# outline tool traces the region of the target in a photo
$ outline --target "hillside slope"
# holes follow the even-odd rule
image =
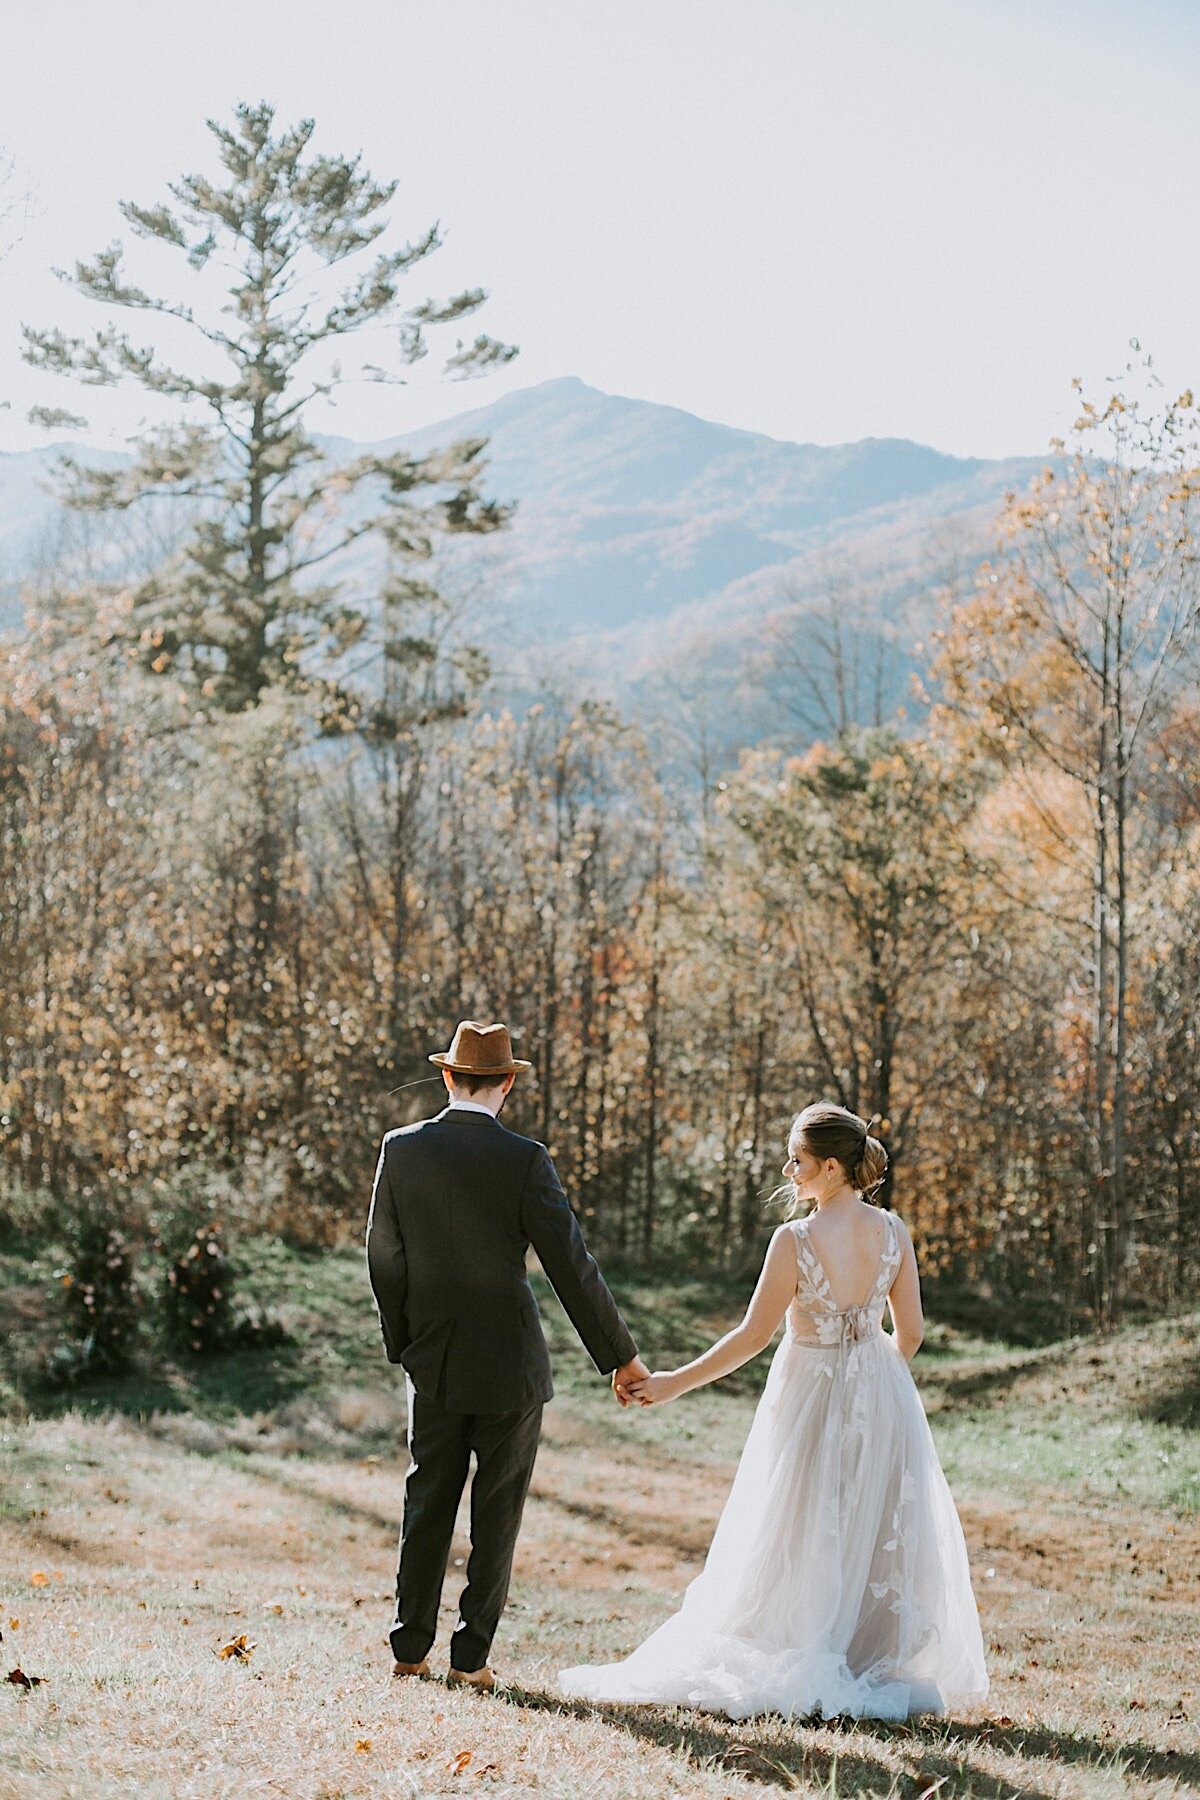
[[[911,530],[994,506],[1008,487],[1021,484],[1036,466],[1027,460],[995,462],[951,457],[906,440],[884,439],[839,446],[788,443],[706,421],[674,408],[604,394],[571,377],[525,389],[416,433],[403,434],[371,448],[425,450],[461,437],[488,438],[487,492],[519,506],[503,549],[507,610],[521,636],[560,639],[658,622],[681,607],[708,604],[730,587],[829,541],[851,553],[856,536]],[[14,578],[54,518],[54,448],[0,457],[0,568]],[[329,438],[331,454],[349,457],[365,447]],[[364,583],[375,573],[370,558],[349,565]]]

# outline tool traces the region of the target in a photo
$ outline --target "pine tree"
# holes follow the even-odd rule
[[[335,461],[305,425],[310,406],[351,379],[402,381],[398,373],[367,363],[348,373],[329,357],[356,334],[385,325],[395,330],[399,369],[425,356],[427,330],[474,314],[487,297],[480,288],[406,307],[401,282],[440,246],[438,226],[394,249],[381,247],[396,183],[379,183],[353,158],[312,153],[313,120],[274,134],[271,106],[238,106],[233,129],[209,120],[225,177],[190,175],[169,187],[174,205],[121,204],[122,215],[138,238],[176,250],[187,266],[189,298],[158,298],[127,277],[119,243],[62,276],[86,296],[111,307],[158,315],[194,352],[177,367],[110,321],[89,339],[25,327],[27,362],[99,387],[129,382],[179,407],[176,420],[143,436],[131,466],[101,471],[68,462],[68,500],[78,508],[113,513],[159,497],[184,503],[184,527],[173,555],[127,593],[116,630],[147,670],[172,676],[203,709],[235,712],[254,706],[267,688],[315,690],[326,724],[353,722],[355,703],[338,678],[339,662],[368,628],[372,603],[341,574],[344,552],[364,538],[385,546],[393,569],[428,560],[441,533],[486,533],[505,523],[507,508],[480,497],[483,439],[465,440],[423,455],[400,452]],[[447,374],[467,378],[511,359],[516,349],[479,335],[447,358]],[[221,304],[212,289],[215,270],[233,274]],[[355,267],[339,285],[330,272]],[[43,424],[58,416],[38,408]]]

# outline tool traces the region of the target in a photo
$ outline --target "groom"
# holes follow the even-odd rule
[[[457,1508],[474,1454],[469,1557],[458,1626],[451,1639],[449,1683],[489,1690],[495,1685],[487,1657],[507,1596],[514,1547],[535,1460],[544,1403],[552,1397],[550,1365],[536,1301],[525,1274],[529,1244],[598,1369],[611,1377],[618,1402],[628,1404],[628,1385],[648,1372],[576,1223],[545,1146],[503,1128],[497,1118],[518,1072],[532,1065],[513,1057],[507,1026],[460,1022],[448,1051],[428,1058],[441,1069],[450,1104],[436,1117],[385,1135],[379,1157],[367,1230],[367,1260],[387,1357],[406,1369],[409,1455],[391,1642],[397,1675],[426,1676]]]

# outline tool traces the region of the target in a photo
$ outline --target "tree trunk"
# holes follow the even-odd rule
[[[1115,1327],[1121,1319],[1128,1261],[1133,1245],[1133,1225],[1129,1215],[1126,1158],[1128,1095],[1128,942],[1129,936],[1127,858],[1128,820],[1128,757],[1126,752],[1120,655],[1118,659],[1116,681],[1116,715],[1113,734],[1116,761],[1114,834],[1116,854],[1116,935],[1115,1040],[1113,1068],[1112,1159],[1111,1203],[1113,1219],[1112,1254],[1109,1281],[1108,1324]]]
[[[1105,1324],[1107,1319],[1109,1241],[1107,1228],[1111,1194],[1109,1078],[1109,1044],[1112,1025],[1109,1002],[1108,834],[1109,828],[1107,780],[1109,761],[1109,626],[1106,618],[1104,631],[1099,729],[1096,768],[1093,885],[1094,997],[1093,1026],[1093,1125],[1096,1174],[1088,1255],[1093,1271],[1091,1286],[1096,1324]]]
[[[662,842],[660,837],[657,845],[652,894],[652,912],[649,951],[650,957],[650,973],[646,1020],[647,1051],[646,1058],[646,1113],[643,1149],[643,1187],[642,1248],[647,1252],[651,1249],[657,1214],[657,1158],[660,1001],[659,936],[662,864]]]
[[[761,1167],[760,1146],[764,1121],[765,1060],[767,1036],[767,1026],[760,1013],[759,1022],[754,1038],[753,1066],[750,1100],[751,1141],[744,1174],[741,1236],[743,1244],[750,1244],[759,1232],[762,1222],[762,1211],[759,1201]]]

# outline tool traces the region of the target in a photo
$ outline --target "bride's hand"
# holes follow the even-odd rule
[[[671,1373],[664,1372],[651,1374],[629,1385],[628,1391],[631,1398],[641,1405],[651,1405],[668,1401],[677,1397],[680,1391],[676,1376]]]

